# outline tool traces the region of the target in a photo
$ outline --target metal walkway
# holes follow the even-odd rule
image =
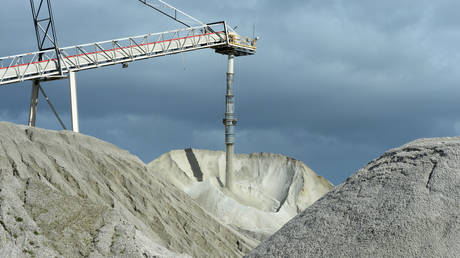
[[[55,50],[42,51],[0,58],[0,85],[8,84],[22,81],[39,79],[43,80],[63,77],[72,72],[118,64],[122,64],[140,60],[206,48],[214,48],[218,53],[227,54],[229,50],[236,55],[252,55],[256,52],[255,42],[240,36],[227,27],[224,21],[215,23],[188,28],[164,32],[93,43],[62,48],[59,48],[61,56],[57,58]],[[58,58],[60,58],[62,74],[58,64]],[[43,56],[40,62],[39,56]]]

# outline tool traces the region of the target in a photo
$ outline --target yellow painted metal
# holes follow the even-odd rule
[[[229,34],[229,42],[231,45],[235,45],[256,50],[256,45],[257,39],[250,39],[252,38],[242,36],[232,32],[230,33]]]

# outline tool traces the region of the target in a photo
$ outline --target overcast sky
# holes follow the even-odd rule
[[[257,56],[237,58],[235,85],[236,109],[239,117],[235,148],[237,153],[266,152],[280,153],[303,161],[315,171],[335,184],[339,184],[358,169],[387,150],[421,137],[455,136],[459,134],[460,128],[460,2],[453,0],[390,0],[380,1],[358,0],[307,0],[273,1],[253,0],[214,1],[197,0],[191,1],[169,0],[171,4],[206,22],[226,20],[244,35],[252,35],[254,23],[259,37]],[[77,77],[81,132],[111,142],[149,162],[169,150],[189,147],[224,150],[224,128],[221,121],[224,116],[226,57],[207,49],[198,51],[137,62],[122,70],[120,65],[77,73]],[[175,29],[181,26],[134,0],[81,0],[77,1],[52,1],[60,47]],[[34,51],[36,47],[29,0],[2,0],[0,7],[0,57]],[[23,124],[27,122],[31,82],[25,82],[0,87],[0,120]],[[68,82],[64,80],[42,84],[66,123],[70,125],[69,111]],[[40,102],[37,126],[52,129],[59,129],[59,124],[42,98]]]

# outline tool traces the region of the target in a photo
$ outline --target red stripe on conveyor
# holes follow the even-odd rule
[[[204,36],[213,34],[222,33],[222,30],[221,32],[213,33],[209,33],[197,35],[178,38],[154,42],[128,46],[120,48],[109,49],[104,51],[98,51],[87,53],[69,56],[67,57],[62,57],[65,59],[88,55],[97,54],[105,52],[109,52],[118,50],[122,49],[126,49],[135,47],[149,45],[173,41],[190,38]],[[11,66],[4,67],[0,67],[0,70],[5,69],[18,67],[36,64],[45,62],[54,61],[56,60],[56,58],[52,58],[54,59],[51,59],[39,61],[28,63]]]

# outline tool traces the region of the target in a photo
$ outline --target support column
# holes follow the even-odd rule
[[[38,103],[38,96],[39,92],[40,82],[39,80],[34,80],[33,82],[31,95],[30,104],[30,110],[29,115],[28,126],[35,127],[37,113]]]
[[[70,71],[72,72],[69,72],[69,79],[70,95],[71,115],[71,123],[73,132],[79,132],[79,131],[78,108],[76,83],[75,72]]]
[[[232,90],[234,78],[234,55],[230,54],[228,57],[227,87],[226,96],[226,108],[225,119],[223,120],[225,127],[225,133],[226,155],[226,162],[225,181],[223,182],[224,186],[230,190],[233,190],[234,184],[233,164],[234,148],[234,127],[237,122],[234,111],[234,98]]]

